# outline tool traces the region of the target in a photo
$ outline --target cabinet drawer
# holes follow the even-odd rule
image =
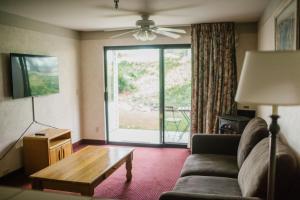
[[[51,165],[67,157],[72,154],[72,145],[70,141],[58,146],[55,147],[57,148],[53,148],[49,150],[50,158],[50,165]]]
[[[49,152],[50,161],[50,165],[51,165],[59,161],[61,157],[61,148],[54,148],[56,149],[51,149]]]

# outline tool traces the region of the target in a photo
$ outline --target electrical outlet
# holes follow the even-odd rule
[[[97,134],[99,131],[99,127],[97,125],[96,130]]]

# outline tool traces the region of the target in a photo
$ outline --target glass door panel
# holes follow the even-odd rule
[[[160,88],[159,81],[159,49],[148,49],[107,50],[106,55],[107,109],[109,142],[145,143],[156,144],[161,143],[160,136],[159,105],[159,92]]]
[[[164,58],[163,56],[164,64],[164,128],[164,139],[165,143],[180,144],[185,144],[188,142],[190,129],[190,119],[191,97],[191,48],[180,48],[177,49],[164,49]]]

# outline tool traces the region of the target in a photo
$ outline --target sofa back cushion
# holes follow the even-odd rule
[[[237,164],[240,169],[244,161],[247,157],[255,145],[264,138],[268,136],[268,130],[267,123],[261,118],[255,117],[257,118],[254,118],[250,121],[249,122],[245,128],[242,134],[238,148],[237,157]]]
[[[258,143],[253,149],[243,164],[239,172],[238,177],[238,181],[243,197],[259,197],[264,198],[266,197],[267,185],[268,166],[269,160],[269,139],[265,138]],[[279,140],[277,140],[277,145],[276,158],[277,162],[276,173],[276,193],[275,195],[276,199],[284,199],[284,195],[286,195],[290,187],[293,183],[295,175],[297,172],[297,161],[292,151],[285,145]]]

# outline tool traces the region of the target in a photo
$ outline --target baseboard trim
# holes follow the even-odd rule
[[[73,149],[75,149],[79,148],[79,147],[81,144],[81,140],[78,141],[72,144]]]
[[[98,145],[105,145],[106,143],[106,141],[105,140],[101,140],[87,139],[82,139],[81,142],[81,144],[85,144]]]
[[[88,145],[103,145],[107,144],[105,140],[101,140],[87,139],[82,139],[74,143],[73,144],[73,148],[75,148],[79,147],[79,146],[84,144],[86,145],[90,144]]]

